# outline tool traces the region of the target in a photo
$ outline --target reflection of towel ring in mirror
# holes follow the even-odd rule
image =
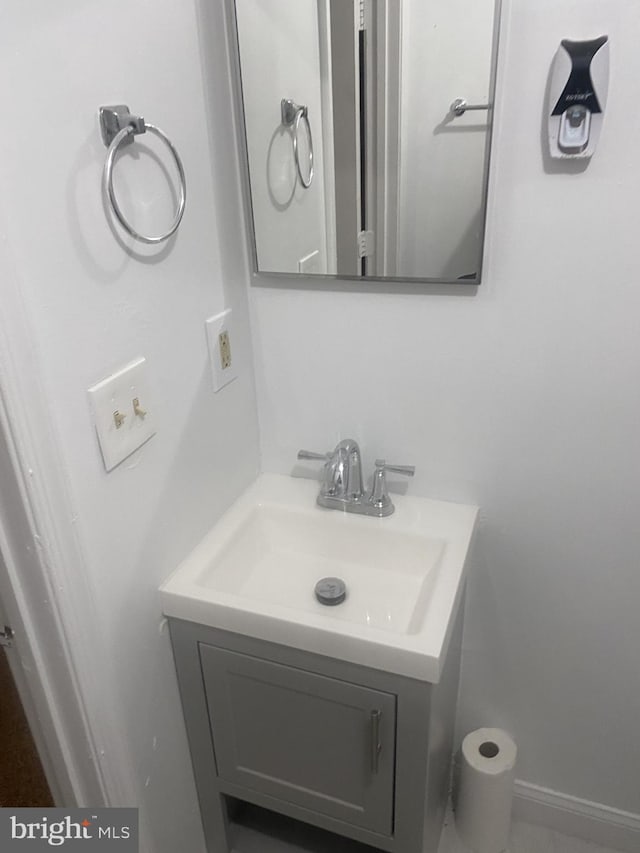
[[[186,199],[186,182],[184,170],[179,154],[167,136],[157,127],[144,121],[142,117],[132,115],[126,105],[100,108],[100,117],[103,140],[108,149],[103,175],[103,191],[109,200],[114,214],[121,225],[130,236],[144,243],[153,244],[164,242],[176,232],[182,220]],[[139,233],[128,223],[117,201],[113,185],[113,168],[116,154],[121,146],[133,142],[133,136],[149,131],[165,142],[173,156],[180,180],[180,198],[174,222],[168,231],[158,236],[146,236]]]
[[[314,164],[313,141],[312,133],[308,115],[308,107],[296,104],[292,99],[282,99],[281,106],[282,123],[286,126],[293,126],[293,142],[294,158],[297,170],[302,185],[306,190],[311,186],[314,175]],[[303,120],[305,121],[309,144],[309,163],[308,176],[305,180],[300,164],[299,155],[298,137],[300,125]]]

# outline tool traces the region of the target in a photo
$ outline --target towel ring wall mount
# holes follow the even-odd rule
[[[296,104],[292,99],[281,99],[281,117],[283,126],[293,127],[293,146],[295,163],[300,181],[304,189],[309,189],[312,183],[314,175],[314,163],[313,140],[309,119],[307,106]],[[308,177],[304,177],[300,164],[298,138],[301,121],[305,122],[309,145],[308,161],[309,159]]]
[[[183,217],[186,200],[186,182],[184,169],[178,152],[166,134],[156,126],[146,122],[143,117],[132,114],[126,105],[102,106],[99,111],[102,139],[108,150],[104,168],[102,184],[104,192],[118,221],[127,233],[135,239],[148,244],[156,244],[166,241],[177,231]],[[134,136],[148,131],[158,137],[167,145],[173,156],[180,180],[180,197],[174,221],[168,231],[158,236],[149,236],[141,234],[132,227],[124,215],[117,201],[113,185],[113,171],[116,154],[120,148],[134,142]]]

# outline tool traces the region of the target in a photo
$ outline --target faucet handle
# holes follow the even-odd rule
[[[376,469],[380,469],[394,473],[410,476],[414,476],[415,472],[415,466],[395,465],[387,463],[386,460],[377,459],[375,462]]]
[[[386,477],[386,471],[411,476],[415,475],[415,466],[410,466],[392,465],[381,459],[375,460],[375,468],[371,493],[368,497],[368,503],[372,508],[374,514],[380,517],[384,517],[393,513],[395,508],[387,490]]]
[[[331,452],[324,453],[320,453],[304,450],[300,450],[297,455],[297,458],[301,460],[316,460],[327,461],[331,459],[333,455]]]

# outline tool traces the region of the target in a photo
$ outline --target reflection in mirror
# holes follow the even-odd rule
[[[257,272],[479,283],[483,247],[488,161],[494,87],[499,0],[234,0]]]

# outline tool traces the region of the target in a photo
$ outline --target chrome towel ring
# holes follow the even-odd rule
[[[314,163],[313,140],[311,128],[308,115],[308,107],[296,104],[292,99],[282,99],[281,104],[281,109],[282,123],[286,126],[293,127],[293,142],[294,158],[297,170],[302,185],[306,190],[311,186],[314,175]],[[305,179],[301,168],[299,156],[298,133],[299,135],[300,125],[303,119],[305,123],[309,142],[309,160],[308,177]]]
[[[177,150],[161,129],[147,122],[140,116],[132,115],[126,105],[100,107],[100,119],[103,142],[108,149],[102,180],[103,191],[108,198],[114,214],[120,224],[127,233],[135,239],[148,244],[156,244],[166,241],[175,233],[181,222],[184,212],[186,200],[186,180],[183,166]],[[169,148],[173,156],[180,180],[180,197],[177,211],[173,223],[167,232],[158,236],[148,236],[138,233],[126,219],[116,199],[113,184],[113,170],[116,154],[121,146],[133,142],[133,137],[148,131],[159,137]]]

